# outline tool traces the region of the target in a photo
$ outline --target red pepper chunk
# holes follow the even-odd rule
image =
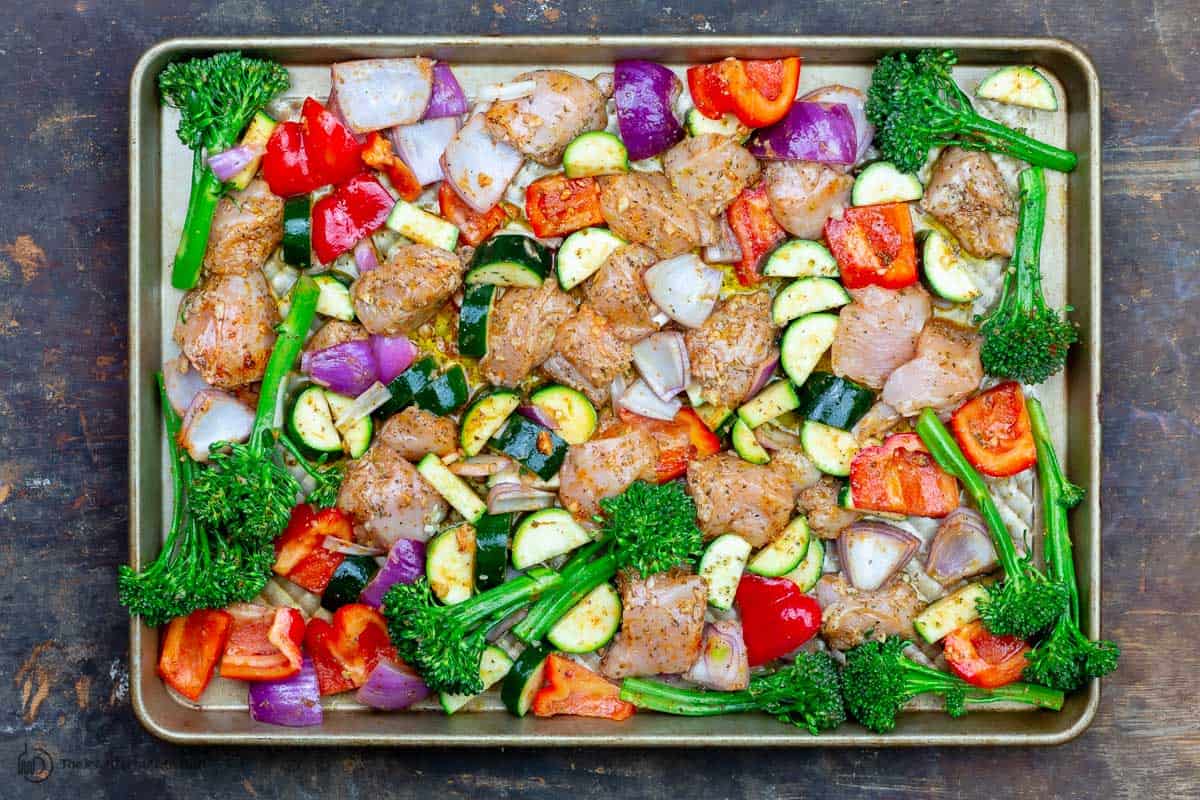
[[[660,484],[680,477],[685,474],[690,463],[720,452],[721,442],[691,407],[682,407],[672,421],[655,420],[634,413],[622,408],[617,409],[619,418],[628,424],[643,428],[655,439],[659,453],[655,468],[655,481]]]
[[[554,174],[539,179],[531,183],[526,190],[526,216],[536,235],[544,238],[562,236],[589,226],[604,224],[604,219],[601,212],[599,183],[592,177],[570,179],[561,174]]]
[[[319,187],[344,181],[362,169],[362,147],[342,122],[310,96],[305,100],[299,122],[284,122],[277,125],[268,141],[262,164],[263,176],[274,194],[285,197],[308,193]]]
[[[732,103],[727,84],[720,71],[720,62],[696,66],[688,68],[686,75],[689,91],[696,109],[703,115],[711,119],[720,119],[725,112],[731,108]]]
[[[407,164],[394,153],[391,142],[376,130],[368,135],[361,159],[368,166],[384,173],[388,178],[396,192],[406,201],[414,201],[420,196],[423,187]]]
[[[396,652],[390,641],[384,616],[377,610],[364,604],[355,603],[342,606],[334,613],[332,623],[314,618],[309,624],[304,640],[305,648],[313,662],[322,696],[345,692],[363,686],[381,658],[398,660]]]
[[[765,185],[761,184],[745,189],[726,209],[727,220],[741,249],[742,257],[735,267],[735,272],[740,284],[744,286],[754,286],[761,280],[760,265],[763,259],[787,234],[772,215]]]
[[[944,654],[951,671],[972,685],[987,688],[993,688],[1009,684],[1018,680],[1027,664],[1026,654],[1032,649],[1024,640],[1010,635],[998,636],[988,632],[981,621],[976,620],[953,631],[944,640]]]
[[[851,289],[874,285],[889,289],[900,289],[915,283],[918,279],[914,236],[910,211],[906,203],[891,203],[847,209],[841,219],[831,218],[826,221],[824,234],[830,249],[838,264],[844,286]]]
[[[900,433],[888,437],[882,445],[864,448],[857,453],[852,461],[849,479],[854,505],[857,509],[937,518],[945,516],[959,506],[959,488],[955,478],[941,469],[916,433]]]
[[[344,555],[324,547],[325,537],[330,536],[347,541],[354,541],[351,519],[336,507],[317,511],[307,504],[300,504],[293,508],[288,526],[275,543],[276,560],[273,568],[275,572],[310,591],[319,594],[325,590],[336,569],[344,559]]]
[[[741,615],[749,665],[754,668],[792,652],[812,638],[820,628],[822,620],[821,608],[815,599],[802,592],[797,584],[787,578],[767,578],[747,573],[740,580],[735,597],[735,603]]]
[[[981,472],[989,476],[1002,477],[1014,475],[1034,465],[1037,459],[1036,449],[1025,401],[1020,383],[1008,381],[991,388],[968,401],[952,414],[950,426],[967,460]]]
[[[534,697],[532,709],[536,716],[545,717],[561,714],[603,718],[619,721],[629,718],[636,710],[634,705],[620,699],[620,688],[584,666],[557,654],[551,654],[547,659],[544,675],[544,684]]]
[[[163,635],[162,648],[157,670],[164,682],[182,695],[193,701],[198,701],[211,679],[217,663],[225,649],[233,619],[229,613],[221,610],[201,609],[186,616],[174,618],[167,625]]]
[[[361,240],[383,226],[395,202],[384,186],[373,176],[365,172],[353,177],[314,205],[312,211],[312,247],[321,263],[329,263],[350,250]]]
[[[305,632],[304,616],[295,608],[273,608],[245,603],[237,603],[225,609],[232,616],[232,626],[220,665],[220,672],[223,677],[239,680],[255,681],[284,679],[299,672],[302,662],[301,646]]]
[[[733,112],[741,123],[749,127],[763,127],[782,120],[794,102],[799,82],[801,62],[796,56],[782,59],[766,60],[744,60],[729,58],[719,62],[689,68],[687,72],[688,87],[696,108],[706,117],[718,119],[726,112]]]
[[[278,124],[268,140],[262,163],[262,174],[272,193],[284,197],[308,193],[318,185],[314,181],[306,150],[304,149],[301,125],[297,122],[286,121]]]
[[[476,247],[488,238],[505,222],[508,217],[503,208],[498,204],[483,214],[478,213],[462,200],[447,181],[442,181],[439,186],[438,196],[440,215],[458,227],[460,235],[467,244]]]

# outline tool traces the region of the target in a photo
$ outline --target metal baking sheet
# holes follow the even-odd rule
[[[833,82],[865,88],[876,57],[897,48],[943,47],[957,49],[966,86],[1001,64],[1035,64],[1053,80],[1063,101],[1058,112],[1015,120],[1039,137],[1079,153],[1079,168],[1069,176],[1047,172],[1050,193],[1043,260],[1050,303],[1071,303],[1082,336],[1066,372],[1039,388],[1072,476],[1088,488],[1088,498],[1072,515],[1076,557],[1083,586],[1084,626],[1091,636],[1099,635],[1099,566],[1100,162],[1099,80],[1090,59],[1072,44],[1056,39],[830,37],[591,37],[541,36],[537,37],[362,37],[174,39],[153,46],[139,61],[131,79],[130,158],[130,562],[135,568],[156,556],[170,508],[164,489],[165,449],[152,376],[176,350],[169,336],[180,296],[169,284],[168,273],[186,206],[191,156],[175,137],[176,111],[161,108],[154,82],[168,61],[234,48],[274,58],[289,67],[293,84],[288,96],[328,95],[328,63],[354,58],[426,55],[451,62],[466,92],[534,67],[557,66],[588,77],[609,69],[616,58],[642,57],[659,61],[681,72],[687,65],[731,55],[762,58],[800,53],[804,58],[800,92]],[[180,743],[325,745],[614,746],[886,746],[1055,744],[1074,738],[1090,724],[1099,702],[1099,681],[1069,699],[1062,712],[977,712],[957,720],[935,712],[905,713],[895,731],[882,737],[851,724],[817,737],[759,714],[695,719],[645,713],[621,723],[581,718],[519,719],[503,712],[495,701],[480,703],[481,711],[448,717],[434,710],[387,714],[371,712],[344,698],[332,698],[320,728],[290,729],[253,722],[246,711],[243,685],[217,679],[197,704],[168,691],[156,675],[158,631],[131,622],[131,686],[134,712],[152,734]]]

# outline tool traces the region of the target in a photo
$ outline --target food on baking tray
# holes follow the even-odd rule
[[[1048,200],[1043,169],[1072,170],[1075,156],[991,119],[956,82],[952,52],[889,53],[868,87],[802,87],[801,58],[729,59],[679,69],[639,59],[594,76],[547,68],[480,86],[429,58],[370,59],[332,65],[332,95],[266,105],[290,85],[282,66],[231,53],[170,65],[159,79],[165,102],[180,109],[180,139],[195,153],[192,191],[170,283],[184,291],[173,336],[179,352],[160,373],[174,511],[160,556],[144,570],[120,569],[119,599],[147,625],[164,626],[159,674],[181,696],[199,702],[213,678],[248,681],[249,712],[264,724],[321,725],[323,696],[346,693],[375,710],[424,709],[463,714],[491,691],[517,716],[765,713],[817,735],[852,720],[882,734],[916,695],[939,695],[951,716],[996,701],[1058,710],[1066,693],[1116,668],[1117,646],[1082,633],[1067,514],[1082,494],[1065,476],[1035,386],[1064,368],[1076,329],[1043,295],[1039,253]],[[1053,88],[1038,72],[999,70],[978,87],[978,96],[1054,114]],[[1044,547],[1035,548],[1020,523],[1036,473],[1045,523]]]

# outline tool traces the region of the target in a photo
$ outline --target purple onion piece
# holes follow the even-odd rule
[[[926,560],[926,573],[945,587],[960,580],[988,572],[995,568],[997,559],[990,534],[981,516],[975,510],[960,506],[942,520],[931,543]]]
[[[723,620],[705,624],[700,657],[682,677],[706,688],[723,691],[733,691],[745,689],[749,683],[749,672],[748,655],[740,623],[734,620]]]
[[[861,591],[876,591],[882,587],[912,559],[921,543],[919,538],[907,531],[886,523],[869,520],[863,520],[853,523],[843,530],[838,538],[838,554],[840,567],[852,585]]]
[[[867,119],[865,109],[866,97],[859,89],[835,84],[816,89],[799,98],[803,102],[814,102],[828,104],[844,104],[849,111],[855,127],[857,139],[856,163],[862,161],[874,138],[875,128]]]
[[[844,104],[827,104],[797,101],[781,121],[770,126],[756,130],[748,142],[748,150],[759,159],[773,160],[801,160],[844,165],[853,164],[857,158],[858,140],[852,115]]]
[[[684,132],[674,113],[674,103],[682,89],[681,82],[671,70],[657,63],[641,60],[624,60],[616,62],[614,69],[614,94],[620,137],[626,146],[630,160],[638,161],[660,154],[682,139]]]
[[[459,116],[466,113],[469,107],[466,97],[449,64],[442,62],[437,62],[433,68],[433,83],[431,97],[424,113],[424,119],[429,119]]]
[[[353,252],[356,266],[360,275],[371,271],[379,267],[378,256],[370,237],[365,238],[356,245]]]
[[[261,147],[242,144],[233,147],[208,157],[207,162],[214,175],[222,182],[229,181],[244,169],[264,154],[265,150]]]
[[[315,351],[305,351],[301,361],[301,370],[316,382],[337,393],[356,398],[379,379],[379,366],[372,343],[366,340],[353,340]]]
[[[558,426],[553,417],[543,409],[533,404],[523,404],[517,407],[517,412],[523,416],[551,430],[557,430]]]
[[[323,710],[321,705],[319,687],[313,662],[305,656],[299,673],[283,680],[251,682],[248,689],[248,702],[250,714],[256,721],[277,725],[293,727],[305,727],[319,725],[323,723]]]
[[[359,598],[362,603],[378,608],[382,606],[383,597],[391,586],[397,583],[411,584],[425,572],[425,543],[418,540],[401,538],[392,545],[385,563],[362,591]]]
[[[418,347],[405,336],[385,336],[374,334],[369,338],[378,369],[378,380],[384,384],[388,384],[397,376],[409,368],[415,360],[418,354]]]
[[[405,709],[429,696],[431,691],[419,675],[404,663],[382,658],[372,671],[367,681],[356,693],[356,700],[364,705],[383,710],[400,710]]]

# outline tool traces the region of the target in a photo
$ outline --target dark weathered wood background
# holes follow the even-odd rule
[[[461,0],[403,3],[225,0],[217,2],[85,0],[70,3],[6,0],[0,13],[0,63],[8,86],[0,95],[0,568],[4,606],[0,623],[0,797],[558,797],[895,797],[906,791],[921,796],[1188,798],[1200,796],[1200,728],[1196,648],[1200,633],[1200,541],[1195,480],[1200,468],[1200,155],[1198,0],[1107,2],[967,0],[954,4],[702,0],[696,3]],[[129,709],[127,684],[127,621],[114,596],[114,569],[126,559],[127,83],[133,64],[145,47],[172,35],[399,33],[858,33],[1055,35],[1086,47],[1100,67],[1104,92],[1104,615],[1106,631],[1125,648],[1121,671],[1107,682],[1097,722],[1079,740],[1052,750],[773,751],[319,751],[179,749],[143,732]],[[18,761],[41,747],[58,761],[50,780],[35,786],[18,776]]]

